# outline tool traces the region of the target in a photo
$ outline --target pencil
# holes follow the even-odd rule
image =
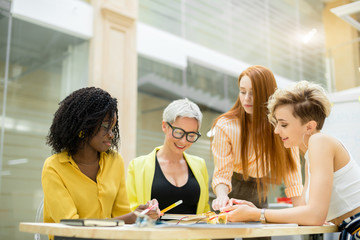
[[[161,209],[161,213],[164,213],[177,206],[183,203],[183,202],[184,201],[180,200],[174,203],[162,210]]]

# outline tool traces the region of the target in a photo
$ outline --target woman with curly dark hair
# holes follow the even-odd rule
[[[42,173],[42,182],[44,193],[44,222],[58,222],[62,219],[91,218],[105,219],[112,218],[122,219],[127,223],[134,223],[136,216],[130,209],[125,184],[124,163],[122,157],[117,153],[119,138],[117,100],[104,90],[93,87],[86,87],[73,92],[60,103],[60,107],[56,112],[46,141],[52,148],[55,153],[45,161]],[[154,200],[146,205],[139,206],[135,211],[141,210],[157,202]],[[159,211],[155,209],[149,212],[150,217],[157,218]]]

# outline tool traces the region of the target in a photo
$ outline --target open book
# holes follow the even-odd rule
[[[61,219],[60,222],[61,223],[68,225],[77,226],[99,226],[103,227],[112,226],[120,226],[124,225],[124,221],[123,220],[113,219]]]

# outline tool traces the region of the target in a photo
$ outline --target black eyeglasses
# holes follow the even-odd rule
[[[168,122],[167,123],[172,129],[172,136],[177,139],[180,139],[184,137],[184,135],[186,135],[186,139],[187,141],[192,143],[196,142],[201,135],[199,132],[187,132],[184,130],[180,128],[174,127]]]

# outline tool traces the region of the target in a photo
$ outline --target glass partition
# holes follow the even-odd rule
[[[249,1],[245,0],[227,1],[210,0],[206,1],[178,0],[174,1],[162,0],[139,0],[139,21],[188,40],[210,49],[224,54],[252,65],[263,65],[268,67],[276,74],[293,81],[306,80],[317,82],[326,85],[325,42],[325,37],[322,19],[323,1],[298,1],[279,0],[275,1],[261,0],[255,0]],[[245,69],[239,69],[240,72]]]
[[[12,19],[10,50],[10,57],[6,63],[5,47],[0,47],[0,72],[1,76],[0,91],[0,111],[5,113],[0,117],[4,132],[1,156],[2,162],[0,194],[0,216],[2,220],[0,224],[0,239],[25,239],[33,236],[18,231],[19,221],[35,222],[36,214],[43,197],[41,182],[41,170],[45,159],[51,155],[51,150],[45,143],[47,134],[55,111],[58,107],[59,101],[74,90],[87,85],[88,42],[60,32],[17,19]],[[8,18],[1,16],[0,21],[0,41],[2,46],[7,43],[7,28]],[[5,67],[8,63],[8,75],[5,80]],[[42,222],[42,211],[39,216]]]

